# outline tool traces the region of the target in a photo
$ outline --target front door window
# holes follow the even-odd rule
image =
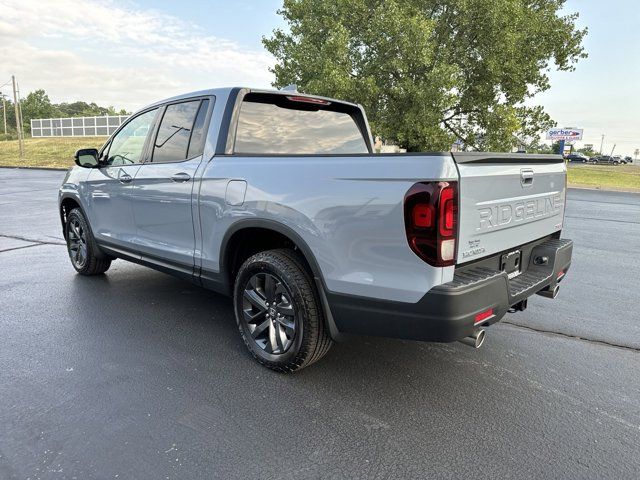
[[[113,137],[106,162],[107,165],[116,166],[128,165],[141,163],[143,153],[145,144],[157,112],[157,108],[144,113],[132,119]]]

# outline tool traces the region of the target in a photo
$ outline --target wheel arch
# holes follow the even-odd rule
[[[68,214],[75,208],[79,208],[84,214],[84,210],[81,205],[78,199],[71,195],[65,195],[60,199],[59,206],[59,210],[60,218],[64,237],[66,241],[66,223]]]
[[[333,318],[326,294],[327,288],[320,268],[316,258],[306,241],[290,227],[276,221],[263,219],[244,219],[236,222],[228,229],[223,238],[220,249],[220,272],[224,281],[228,286],[228,291],[232,292],[235,278],[235,274],[243,262],[252,255],[261,251],[287,246],[298,251],[310,274],[317,288],[319,299],[324,311],[324,318],[332,339],[338,341],[343,340]],[[246,248],[246,239],[251,239],[250,247]],[[263,234],[264,238],[259,238],[257,234]]]
[[[229,282],[233,284],[234,275],[237,269],[244,260],[255,253],[273,248],[273,244],[279,241],[288,242],[289,246],[300,253],[313,276],[324,282],[319,265],[311,249],[301,236],[290,227],[276,221],[263,219],[246,219],[237,221],[228,229],[223,238],[220,250],[220,271]],[[263,237],[258,239],[255,235],[262,232]],[[252,246],[246,251],[242,251],[248,244]],[[284,246],[275,244],[278,247]],[[246,257],[240,261],[243,256]]]

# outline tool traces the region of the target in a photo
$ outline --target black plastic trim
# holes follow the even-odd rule
[[[466,152],[452,152],[451,155],[456,163],[460,164],[469,163],[514,164],[536,164],[540,163],[547,164],[557,164],[564,163],[564,159],[561,155],[537,154],[508,153]]]
[[[300,250],[309,264],[314,276],[320,278],[324,287],[324,281],[319,266],[315,257],[310,248],[300,235],[289,227],[276,221],[265,219],[241,219],[234,223],[226,232],[221,243],[220,252],[220,272],[225,278],[229,278],[229,267],[226,263],[229,245],[229,241],[234,234],[242,230],[249,228],[262,228],[272,230],[285,236]]]
[[[201,280],[204,287],[226,295],[232,295],[233,287],[230,280],[230,268],[227,262],[229,242],[233,235],[245,229],[252,228],[262,228],[277,232],[289,239],[300,251],[309,265],[316,285],[324,313],[325,320],[332,339],[336,341],[343,341],[345,336],[339,330],[334,319],[328,298],[328,290],[326,286],[317,261],[311,249],[298,233],[289,227],[273,220],[259,219],[244,219],[236,222],[228,229],[223,238],[220,250],[220,272],[214,272],[203,270],[201,274]]]
[[[195,283],[199,283],[198,279],[194,274],[194,267],[180,263],[135,251],[114,244],[103,240],[95,240],[101,250],[115,257],[148,267],[161,272]]]
[[[449,283],[433,288],[416,303],[406,303],[327,292],[328,301],[338,330],[343,334],[367,335],[426,341],[447,342],[456,341],[471,335],[476,328],[475,315],[493,308],[493,316],[482,322],[482,326],[493,324],[503,318],[511,306],[548,287],[553,288],[557,283],[557,275],[561,270],[566,273],[571,263],[572,241],[552,239],[536,247],[550,258],[549,264],[541,270],[541,281],[514,296],[510,288],[510,281],[506,273],[485,268],[474,278],[467,273],[467,279],[456,279]]]
[[[273,154],[251,153],[232,153],[221,155],[223,156],[234,157],[263,157],[267,158],[292,157],[344,157],[352,158],[363,157],[388,157],[411,156],[436,157],[452,157],[448,152],[405,152],[403,153],[359,153],[329,154]]]
[[[62,205],[65,200],[73,200],[77,205],[85,219],[90,232],[94,239],[95,239],[89,219],[85,212],[84,208],[78,198],[71,194],[63,194],[59,200],[59,205],[58,205],[63,234],[63,237],[67,243],[66,222],[63,213],[62,209]],[[101,247],[96,240],[96,244],[98,247],[97,258],[106,258],[110,255],[105,251]]]
[[[237,103],[238,95],[243,89],[236,87],[237,88],[232,88],[228,96],[219,131],[215,151],[215,155],[224,155],[226,152],[229,133]]]

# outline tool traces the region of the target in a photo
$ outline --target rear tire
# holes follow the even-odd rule
[[[261,364],[273,370],[284,373],[292,372],[310,365],[324,356],[332,346],[332,340],[326,327],[323,313],[317,292],[312,279],[299,256],[292,250],[278,249],[258,253],[246,260],[237,273],[234,290],[234,302],[236,319],[241,336],[251,355]]]
[[[111,259],[100,252],[83,213],[79,208],[75,208],[68,214],[65,229],[68,253],[72,264],[74,268],[79,274],[89,276],[98,275],[102,274],[108,270],[111,264]]]

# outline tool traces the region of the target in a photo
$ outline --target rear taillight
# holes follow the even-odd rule
[[[414,184],[405,196],[404,206],[406,235],[411,248],[418,256],[431,265],[440,267],[454,265],[457,245],[456,239],[458,206],[457,182],[426,182]]]

